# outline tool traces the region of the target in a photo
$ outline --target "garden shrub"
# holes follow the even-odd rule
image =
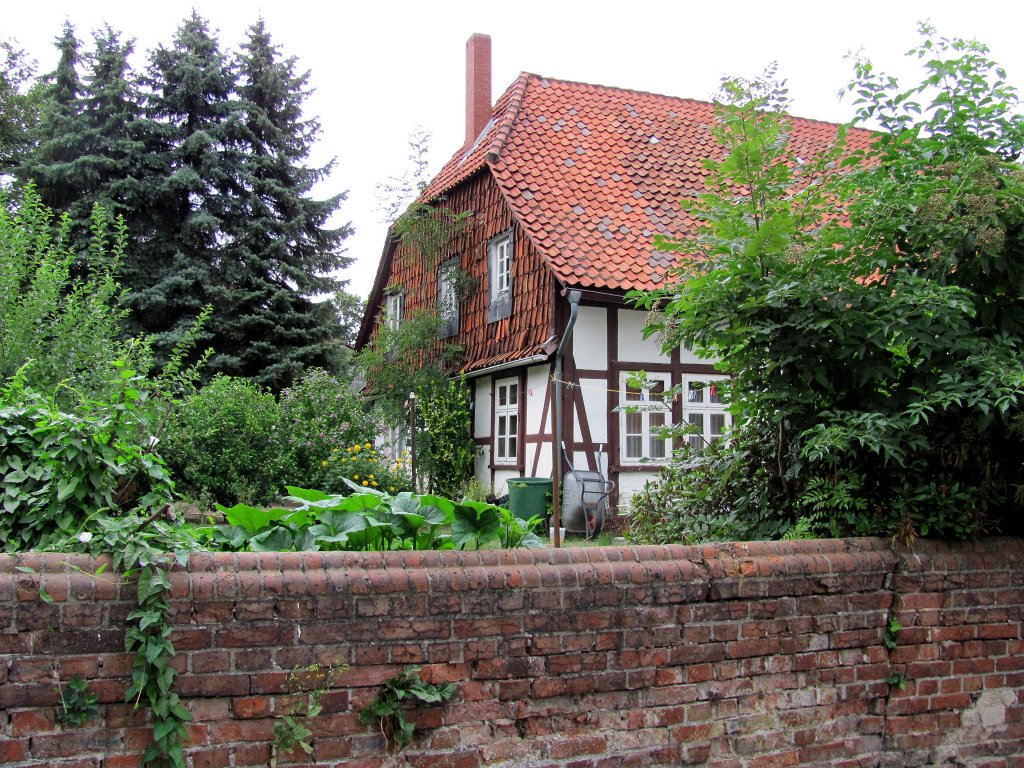
[[[74,412],[63,411],[54,398],[34,390],[26,384],[26,370],[22,370],[0,388],[0,483],[2,494],[0,509],[0,537],[7,551],[44,548],[83,529],[88,520],[101,513],[119,514],[123,510],[157,508],[170,500],[174,488],[162,459],[151,451],[152,446],[144,437],[146,382],[123,363],[112,372],[109,390],[115,395],[109,400],[81,400]]]
[[[273,500],[283,488],[286,462],[275,439],[275,429],[281,416],[274,395],[247,379],[218,375],[198,392],[184,399],[168,424],[166,437],[161,445],[162,452],[177,481],[180,491],[196,496],[209,494],[220,503],[231,504],[240,501],[259,503]]]
[[[276,429],[276,443],[287,464],[287,483],[325,489],[332,492],[341,492],[346,489],[338,480],[335,457],[346,448],[373,440],[379,430],[373,419],[367,412],[361,397],[346,381],[340,380],[323,369],[314,368],[306,371],[300,381],[279,394],[280,417]]]
[[[419,390],[419,411],[424,427],[422,449],[419,453],[420,469],[428,478],[430,492],[450,498],[462,498],[468,481],[471,475],[475,448],[471,431],[471,419],[469,407],[469,388],[463,378],[443,381],[432,380],[425,383]]]
[[[86,254],[79,258],[69,246],[69,221],[65,218],[56,221],[33,187],[29,185],[12,205],[0,193],[0,379],[11,377],[31,359],[32,365],[24,373],[26,384],[37,392],[54,393],[65,408],[72,407],[79,396],[103,398],[111,394],[110,387],[117,389],[116,377],[108,376],[113,360],[125,360],[134,370],[148,370],[149,344],[122,339],[122,322],[125,316],[120,287],[115,277],[125,242],[124,224],[119,220],[113,224],[101,208],[94,209],[91,224],[92,241]]]
[[[411,466],[408,452],[403,452],[393,460],[382,453],[370,442],[349,445],[332,449],[322,467],[325,479],[324,489],[332,493],[346,493],[351,490],[344,480],[349,480],[356,485],[392,494],[413,490],[411,479]]]
[[[648,331],[661,334],[665,352],[684,345],[731,374],[733,428],[723,449],[689,457],[666,473],[667,483],[679,483],[677,499],[665,499],[664,520],[636,528],[635,535],[686,535],[703,515],[736,516],[753,535],[889,535],[910,543],[918,535],[961,539],[995,530],[1013,534],[1022,528],[1019,503],[1024,487],[1024,442],[1015,427],[1024,406],[1024,282],[1020,234],[1024,225],[1024,119],[1017,112],[1017,95],[981,43],[940,38],[925,24],[916,54],[926,68],[923,82],[906,90],[861,60],[849,89],[860,106],[859,120],[883,124],[869,148],[858,152],[845,146],[846,130],[816,156],[789,146],[786,89],[770,80],[726,80],[713,131],[724,151],[721,161],[706,160],[708,191],[682,203],[702,225],[698,237],[676,242],[657,240],[659,247],[685,252],[665,288],[636,297],[656,320]],[[639,521],[657,513],[644,508]]]

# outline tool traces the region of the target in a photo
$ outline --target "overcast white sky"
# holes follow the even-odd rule
[[[357,3],[296,0],[225,0],[140,2],[136,0],[32,0],[4,3],[0,38],[14,38],[37,59],[41,73],[54,69],[57,56],[52,44],[66,18],[75,24],[79,37],[91,45],[91,32],[106,22],[137,40],[136,68],[145,67],[144,52],[159,43],[170,45],[177,26],[195,7],[219,33],[222,49],[237,49],[246,28],[262,14],[275,41],[310,71],[315,94],[307,101],[307,113],[320,116],[324,132],[314,160],[338,159],[332,178],[317,191],[323,196],[348,190],[338,221],[351,221],[357,233],[347,240],[347,252],[357,260],[345,274],[353,291],[365,296],[370,289],[386,231],[377,208],[376,184],[407,169],[408,139],[417,124],[432,133],[432,167],[436,171],[463,141],[465,40],[476,31],[492,36],[494,99],[522,72],[699,99],[711,98],[723,74],[753,76],[774,60],[789,83],[794,115],[841,122],[852,117],[853,107],[836,96],[853,71],[845,54],[862,48],[878,67],[896,74],[915,73],[912,62],[902,55],[917,42],[916,23],[929,18],[943,35],[982,40],[1008,72],[1010,82],[1024,89],[1024,2],[864,1],[853,3],[737,0],[696,4],[687,0],[607,3],[523,0],[499,2],[372,0]]]

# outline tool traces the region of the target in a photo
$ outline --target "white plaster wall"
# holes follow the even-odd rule
[[[630,362],[668,362],[668,358],[661,353],[660,344],[655,335],[645,340],[643,334],[647,313],[643,311],[620,309],[618,313],[618,354],[619,360]]]
[[[705,358],[699,357],[686,347],[682,347],[680,351],[680,362],[683,364],[714,364],[717,360],[717,358]]]
[[[576,368],[606,370],[608,365],[607,354],[607,309],[594,307],[581,307],[573,332],[572,345],[572,353]]]
[[[491,410],[491,381],[489,377],[481,377],[470,381],[474,389],[474,399],[473,434],[475,438],[490,435]],[[490,483],[490,473],[489,466],[491,458],[491,445],[475,445],[474,474],[477,480],[483,487],[488,488]]]
[[[608,424],[607,417],[608,405],[607,380],[583,379],[580,383],[582,396],[592,440],[596,443],[608,443]],[[576,413],[576,434],[581,436],[580,425],[580,414]]]
[[[525,422],[527,435],[550,431],[550,412],[542,425],[541,419],[543,415],[543,404],[550,387],[549,375],[550,367],[546,364],[531,366],[527,371],[525,386],[526,405]]]
[[[658,476],[657,471],[651,472],[621,472],[618,477],[619,509],[626,512],[629,508],[630,502],[630,497],[637,492],[643,490],[646,482],[656,480]]]

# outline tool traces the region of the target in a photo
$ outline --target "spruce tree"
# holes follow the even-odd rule
[[[145,223],[140,241],[129,255],[126,276],[132,292],[128,298],[137,330],[152,334],[158,356],[169,351],[213,297],[213,287],[227,285],[234,277],[225,261],[224,224],[238,212],[233,203],[237,199],[242,172],[237,142],[231,134],[239,120],[234,74],[205,20],[194,13],[180,25],[171,47],[160,46],[150,54],[150,65],[143,81],[146,87],[145,119],[139,134],[145,150],[134,168],[140,216]],[[235,310],[230,301],[219,296],[199,344],[219,348],[225,321]],[[214,354],[210,372],[227,369]]]
[[[80,55],[78,42],[69,27],[57,44],[62,52],[60,65],[52,78],[39,131],[39,143],[21,175],[36,182],[46,202],[57,212],[68,215],[71,221],[69,244],[80,257],[88,252],[92,240],[91,223],[94,205],[100,205],[110,217],[122,216],[130,226],[136,222],[139,199],[130,193],[134,165],[142,155],[142,145],[135,139],[141,107],[137,86],[132,82],[128,59],[133,49],[133,41],[121,42],[119,33],[108,26],[94,34],[95,50],[87,55]]]
[[[19,171],[20,176],[34,181],[44,204],[59,213],[65,212],[72,202],[80,198],[84,190],[84,181],[79,175],[77,164],[80,156],[78,123],[81,107],[80,97],[82,85],[78,71],[81,59],[80,43],[70,22],[65,22],[62,33],[54,42],[61,55],[56,70],[44,77],[41,94],[42,104],[36,147],[27,162]]]
[[[295,57],[283,58],[261,19],[249,29],[237,61],[244,118],[242,137],[244,181],[238,216],[228,223],[229,263],[238,271],[229,288],[221,287],[222,298],[232,297],[236,310],[230,331],[231,347],[218,350],[233,369],[275,389],[288,385],[303,369],[311,366],[335,368],[343,347],[336,315],[328,302],[314,302],[311,297],[334,293],[345,284],[330,274],[351,262],[342,253],[342,242],[350,232],[350,226],[329,227],[328,220],[346,196],[342,193],[320,201],[311,197],[312,188],[330,172],[333,162],[319,168],[306,165],[320,131],[319,121],[303,116],[302,105],[308,95],[308,72],[298,72]]]

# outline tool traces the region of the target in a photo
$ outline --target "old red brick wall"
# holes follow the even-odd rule
[[[323,766],[571,766],[578,768],[621,766],[970,766],[974,768],[1024,767],[1024,541],[1006,538],[953,546],[922,542],[911,552],[868,540],[460,553],[344,553],[196,555],[173,578],[179,689],[194,717],[188,754],[191,767],[267,765],[275,720],[291,701],[282,689],[290,670],[315,662],[351,665],[323,700],[324,712],[315,720],[312,761]],[[0,764],[119,768],[137,765],[149,735],[144,716],[122,702],[131,660],[122,652],[124,620],[132,606],[132,586],[116,585],[89,557],[0,556]],[[410,663],[423,664],[425,678],[459,685],[453,702],[418,715],[419,737],[401,756],[385,756],[381,736],[358,723],[356,712],[376,695],[382,682]],[[81,728],[63,728],[55,721],[55,675],[64,681],[82,675],[102,701],[99,715]],[[890,650],[883,635],[891,617],[904,625]],[[55,602],[39,601],[39,580]],[[906,688],[886,682],[903,676]]]

